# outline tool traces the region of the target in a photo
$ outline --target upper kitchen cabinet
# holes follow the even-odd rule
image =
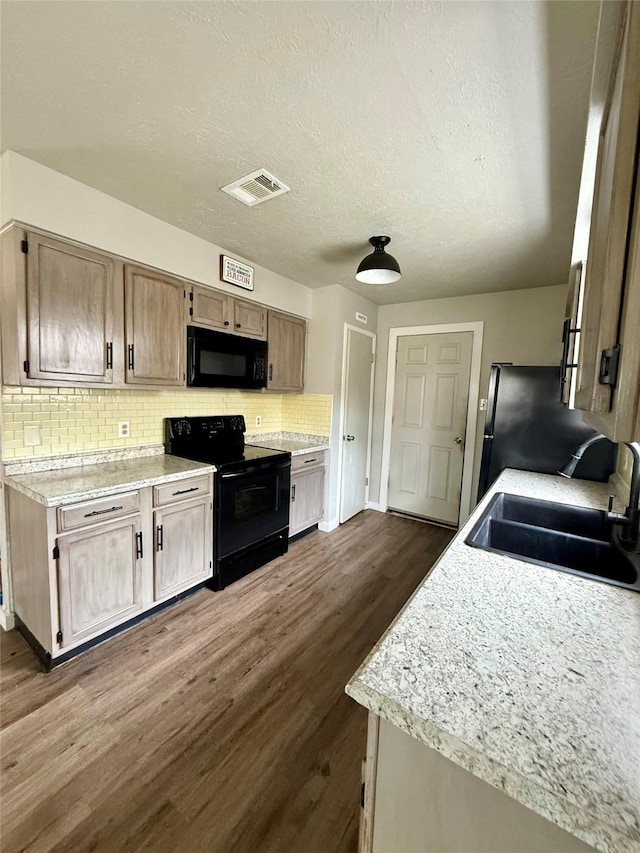
[[[306,320],[274,311],[268,311],[268,389],[287,392],[302,392],[304,388],[304,376],[306,333]]]
[[[179,386],[184,384],[184,358],[185,344],[184,329],[186,292],[184,283],[177,279],[142,268],[125,265],[125,308],[126,384]]]
[[[609,55],[607,66],[609,71],[599,136],[588,248],[584,278],[583,308],[578,323],[580,328],[575,393],[575,407],[585,412],[584,420],[616,441],[638,439],[638,401],[640,393],[640,353],[638,327],[640,294],[639,227],[640,205],[634,188],[638,169],[637,149],[640,114],[640,5],[630,2],[617,5],[621,11],[618,31],[608,32],[601,21],[598,51],[600,57]],[[602,43],[605,38],[610,41],[610,49]],[[594,79],[598,78],[598,55]]]
[[[191,321],[197,325],[242,336],[263,340],[267,339],[267,310],[262,306],[252,302],[239,299],[212,288],[194,286],[192,293],[192,306]]]
[[[116,263],[109,257],[60,241],[29,233],[26,240],[21,242],[21,251],[26,253],[26,358],[23,365],[24,373],[29,379],[102,383],[111,383],[113,370],[114,280]]]

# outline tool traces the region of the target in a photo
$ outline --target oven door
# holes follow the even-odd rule
[[[193,387],[223,387],[239,389],[257,389],[266,387],[267,342],[189,326],[187,338],[187,385]]]
[[[289,524],[290,488],[290,460],[252,465],[239,472],[218,474],[218,483],[216,523],[216,548],[218,560],[287,528]]]

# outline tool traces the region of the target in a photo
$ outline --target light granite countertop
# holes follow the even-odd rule
[[[126,459],[96,464],[6,476],[5,484],[46,506],[59,506],[100,497],[120,492],[178,480],[190,475],[205,474],[215,471],[214,466],[167,455],[156,455],[132,459]]]
[[[320,452],[329,448],[329,438],[325,436],[311,435],[306,434],[281,432],[268,434],[249,435],[245,436],[246,443],[275,450],[289,452],[294,456],[310,452]]]
[[[480,778],[601,851],[620,853],[640,852],[640,594],[467,546],[464,540],[495,490],[604,509],[612,486],[508,469],[504,472],[349,683],[345,691],[358,702]]]

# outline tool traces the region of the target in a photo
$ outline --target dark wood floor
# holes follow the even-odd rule
[[[349,853],[356,850],[361,761],[365,750],[366,711],[343,694],[345,684],[451,538],[449,530],[367,510],[330,535],[315,532],[292,545],[288,554],[218,594],[205,590],[46,675],[16,632],[2,635],[2,851],[66,851],[166,851],[170,853]]]

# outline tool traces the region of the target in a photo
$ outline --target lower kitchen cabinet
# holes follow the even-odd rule
[[[212,508],[213,480],[212,474],[193,476],[133,491],[129,490],[70,505],[48,507],[9,487],[8,500],[15,613],[27,636],[46,665],[112,629],[200,583],[212,575],[213,534]]]
[[[292,457],[291,480],[291,496],[289,536],[292,537],[316,524],[323,518],[324,510],[324,492],[325,468],[324,451],[317,453],[304,454]]]
[[[154,596],[157,602],[191,587],[211,576],[212,568],[212,529],[211,498],[205,498],[156,510],[154,514],[155,536],[154,575]]]
[[[594,848],[544,818],[387,721],[370,712],[360,829],[359,853],[388,853],[392,851],[463,851],[467,853],[487,853],[495,851],[514,853],[538,853],[543,850],[558,853],[593,853]]]
[[[58,585],[61,639],[60,646],[65,649],[130,618],[143,610],[142,587],[142,568],[139,545],[142,535],[141,516],[137,515],[129,518],[95,526],[58,537]]]

